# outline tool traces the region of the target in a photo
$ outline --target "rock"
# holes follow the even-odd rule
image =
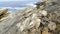
[[[26,8],[20,11],[17,11],[17,12],[11,13],[7,15],[7,12],[6,12],[7,10],[3,10],[0,12],[0,17],[2,18],[0,19],[0,34],[49,34],[49,33],[52,34],[60,30],[60,5],[58,4],[57,1],[56,2],[54,1],[54,2],[45,3],[47,4],[43,3],[44,6],[43,7],[42,9],[40,9],[41,8],[41,6],[39,7],[39,9],[37,9],[36,7],[31,7],[31,6],[26,7]],[[49,3],[57,3],[57,4],[52,4],[52,5],[49,5]],[[4,17],[1,17],[1,16],[3,16],[3,15],[7,15],[7,16]],[[51,1],[53,1],[53,0],[51,0]],[[50,0],[47,0],[50,1]],[[44,4],[45,4],[45,5]],[[43,9],[43,10],[42,10]],[[56,11],[57,11],[57,12]],[[3,14],[3,15],[2,14]]]
[[[56,28],[56,24],[52,22],[51,21],[48,25],[48,28],[51,30],[55,30]]]
[[[42,34],[50,34],[48,32],[48,28],[46,27],[45,27],[42,32]]]
[[[2,14],[6,14],[8,10],[9,9],[4,9],[0,11],[0,16]]]
[[[42,12],[41,10],[41,14],[44,16],[47,16],[47,11],[43,10]]]
[[[32,20],[30,24],[31,29],[33,27],[38,28],[40,25],[41,20],[39,18],[32,16],[35,18],[32,18]]]
[[[8,9],[2,9],[4,10],[0,10],[0,19],[8,15],[7,11],[8,13]]]

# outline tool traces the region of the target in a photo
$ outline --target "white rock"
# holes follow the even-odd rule
[[[37,29],[39,26],[41,21],[37,16],[37,14],[33,14],[32,16],[32,20],[29,25],[30,27],[31,28],[35,26]]]
[[[35,19],[37,20],[33,21],[29,24],[30,28],[34,27],[34,25],[37,29],[39,27],[41,20],[39,19]]]
[[[35,13],[32,15],[32,19],[36,18],[37,16],[37,14]]]
[[[41,14],[44,16],[47,16],[47,11],[43,10],[42,12],[41,10]]]
[[[44,16],[47,16],[47,11],[43,10],[39,10],[39,13]]]
[[[41,20],[40,19],[36,19],[36,27],[37,29],[40,25]]]

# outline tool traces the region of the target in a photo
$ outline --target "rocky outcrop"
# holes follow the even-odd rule
[[[2,9],[4,10],[0,10],[0,19],[7,16],[8,15],[7,11],[8,13],[8,9]]]
[[[41,10],[41,7],[38,8],[38,9],[34,7],[30,6],[29,6],[24,9],[23,10],[12,13],[11,13],[4,17],[1,17],[0,22],[0,34],[59,34],[60,32],[60,14],[59,10],[60,12],[59,5],[59,4],[50,5],[50,3],[53,3],[51,2],[49,3],[46,3],[46,6],[45,4]],[[0,12],[0,16],[6,15],[5,14],[8,12],[4,12],[8,10],[2,10],[4,11]],[[54,3],[55,3],[55,2],[54,1]],[[58,8],[58,9],[57,10],[57,8]],[[2,15],[2,14],[3,14],[4,15]]]

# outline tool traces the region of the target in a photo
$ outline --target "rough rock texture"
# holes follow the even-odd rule
[[[26,8],[20,11],[19,11],[9,14],[6,16],[5,17],[1,17],[2,16],[5,15],[5,13],[7,13],[7,12],[5,12],[6,10],[4,10],[2,12],[0,12],[0,16],[1,18],[0,18],[0,34],[60,34],[60,9],[59,9],[60,8],[60,4],[54,1],[54,2],[50,2],[45,4],[47,4],[41,7],[40,5],[38,9],[34,7],[31,6],[26,7]],[[59,1],[59,0],[56,0]],[[50,3],[52,3],[50,4]],[[2,15],[2,14],[4,14]],[[52,0],[51,0],[52,1]],[[43,7],[43,8],[42,7]],[[42,9],[41,9],[42,8]]]

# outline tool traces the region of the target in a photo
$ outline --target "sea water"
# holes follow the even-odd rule
[[[33,4],[37,2],[41,0],[35,0],[37,1],[30,0],[32,1],[10,1],[6,2],[8,1],[2,2],[0,2],[0,10],[4,8],[7,8],[9,12],[14,12],[22,9],[26,7],[27,6],[36,6]]]

